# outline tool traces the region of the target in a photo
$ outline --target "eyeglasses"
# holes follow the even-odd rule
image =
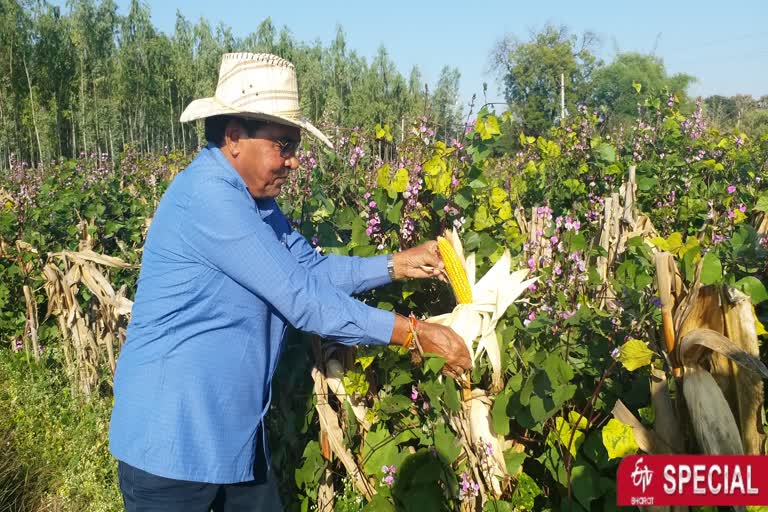
[[[285,138],[281,139],[275,140],[272,142],[279,148],[280,154],[282,158],[288,158],[295,155],[300,145],[301,141],[300,139],[292,139]]]

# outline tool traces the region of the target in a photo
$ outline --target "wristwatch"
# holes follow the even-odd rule
[[[395,280],[394,259],[394,255],[390,253],[390,254],[387,255],[387,271],[390,278],[393,282]]]

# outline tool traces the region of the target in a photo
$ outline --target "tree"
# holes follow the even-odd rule
[[[735,99],[718,95],[713,95],[704,99],[705,116],[710,124],[720,129],[725,129],[734,127],[738,117],[738,108]]]
[[[669,76],[661,59],[651,55],[644,55],[637,53],[622,53],[617,55],[613,62],[595,71],[592,86],[592,102],[597,106],[605,106],[615,122],[622,123],[630,122],[636,117],[638,98],[637,86],[641,93],[667,91],[678,96],[681,102],[687,102],[686,89],[696,79],[689,75],[681,73]]]
[[[566,104],[567,110],[573,110],[577,104],[585,101],[590,95],[590,83],[593,72],[601,64],[590,51],[596,39],[592,33],[585,33],[581,38],[569,35],[564,27],[556,27],[549,25],[543,31],[533,34],[528,42],[522,43],[509,36],[498,42],[491,56],[493,66],[499,74],[509,108],[524,127],[526,133],[539,134],[549,129],[560,115],[561,75],[564,76]]]
[[[445,66],[442,70],[436,87],[432,97],[434,112],[434,120],[437,127],[437,134],[446,141],[451,137],[456,137],[457,132],[461,124],[462,107],[459,103],[459,87],[460,73],[458,69]]]

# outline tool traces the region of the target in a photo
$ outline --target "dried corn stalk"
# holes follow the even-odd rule
[[[125,339],[125,328],[133,303],[125,297],[126,290],[123,286],[116,292],[99,267],[131,268],[131,265],[118,258],[102,255],[87,249],[79,252],[69,251],[49,254],[49,258],[43,269],[43,275],[46,281],[44,287],[48,300],[47,318],[52,315],[56,317],[60,333],[64,341],[63,345],[66,362],[75,384],[75,391],[87,397],[91,394],[99,382],[98,368],[105,362],[113,374],[116,366],[116,354]],[[80,304],[78,297],[81,285],[85,286],[96,299],[88,304]],[[63,270],[55,263],[56,259],[63,265]]]
[[[337,456],[344,466],[356,489],[369,501],[376,492],[368,480],[344,441],[344,435],[340,426],[338,414],[329,403],[327,397],[327,383],[324,375],[316,366],[312,371],[312,377],[314,381],[314,392],[317,398],[316,408],[320,422],[321,431],[327,435],[328,442],[333,453]]]
[[[661,372],[653,372],[651,387],[653,403],[656,411],[656,431],[670,446],[684,446],[683,432],[693,432],[701,450],[710,454],[764,454],[765,434],[762,427],[763,387],[762,379],[768,378],[768,368],[760,360],[753,311],[749,297],[728,285],[704,286],[700,283],[701,263],[697,269],[691,290],[684,289],[673,257],[670,253],[660,252],[655,255],[659,296],[661,300],[666,351],[683,393],[677,397],[677,404],[673,403],[666,387],[666,380]],[[685,414],[679,407],[685,402]]]

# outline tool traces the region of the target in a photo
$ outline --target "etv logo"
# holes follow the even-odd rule
[[[622,459],[617,472],[617,506],[720,506],[768,505],[768,480],[764,475],[768,474],[768,457],[759,455],[738,456],[734,455],[651,455],[630,455]]]
[[[642,493],[645,493],[647,486],[651,483],[653,476],[653,471],[649,469],[644,463],[641,469],[640,465],[643,461],[642,456],[636,461],[634,469],[630,476],[631,476],[632,482],[635,487],[641,487]]]

